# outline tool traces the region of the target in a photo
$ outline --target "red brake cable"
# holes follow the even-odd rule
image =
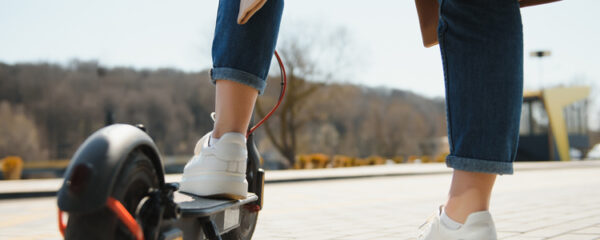
[[[247,137],[253,132],[268,119],[270,118],[273,113],[274,113],[281,103],[285,94],[287,83],[287,79],[284,65],[277,51],[275,51],[274,54],[278,62],[280,68],[281,80],[281,90],[279,98],[277,103],[269,113],[261,120],[254,126],[249,130],[246,136]]]
[[[64,239],[66,228],[66,224],[64,223],[63,216],[63,212],[59,207],[58,212],[58,224],[59,230],[61,234],[63,237]]]
[[[134,235],[137,240],[143,240],[143,233],[141,228],[137,222],[119,201],[111,197],[109,197],[107,201],[107,205],[115,214],[127,227]],[[261,120],[254,126],[249,130],[246,136],[247,137],[253,132],[268,119],[269,119],[276,110],[280,105],[282,101],[285,94],[287,83],[287,79],[284,65],[277,51],[274,52],[274,53],[279,65],[282,82],[281,83],[281,90],[279,98],[277,103],[269,113]],[[63,220],[63,212],[58,208],[58,225],[60,233],[64,237],[66,228],[66,224]]]
[[[126,226],[134,236],[136,240],[144,240],[142,228],[139,225],[135,219],[120,202],[112,197],[109,197],[107,201],[107,206],[114,212],[118,219],[120,219]]]

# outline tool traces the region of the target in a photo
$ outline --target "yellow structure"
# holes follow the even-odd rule
[[[575,103],[587,99],[590,93],[590,87],[559,87],[555,88],[547,89],[537,91],[524,92],[524,105],[521,128],[521,139],[525,141],[523,145],[527,145],[527,136],[535,133],[534,125],[523,121],[528,121],[532,123],[531,116],[534,115],[531,105],[543,103],[543,108],[547,115],[548,125],[548,129],[543,131],[547,132],[549,153],[550,159],[559,159],[563,161],[570,160],[569,151],[571,147],[569,140],[570,134],[568,131],[566,119],[569,117],[564,114],[566,108]],[[559,156],[554,156],[555,149]],[[586,125],[584,118],[583,121],[581,125]],[[519,149],[525,151],[520,144]],[[584,129],[580,134],[586,134]],[[548,159],[536,159],[539,160],[550,160]],[[586,126],[581,127],[587,130]],[[541,130],[537,133],[544,133]],[[528,114],[529,118],[524,115]],[[580,110],[585,112],[585,109]],[[522,128],[529,127],[526,129]]]

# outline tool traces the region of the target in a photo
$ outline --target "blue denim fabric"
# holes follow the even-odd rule
[[[269,0],[265,4],[246,24],[242,25],[237,24],[237,17],[239,9],[240,0],[220,0],[218,9],[217,18],[212,50],[213,62],[213,67],[210,74],[213,84],[217,80],[221,79],[239,82],[255,88],[262,94],[265,87],[270,64],[275,49],[283,8],[283,0]]]
[[[440,19],[438,29],[438,36],[443,63],[446,88],[446,106],[450,152],[446,160],[447,165],[455,169],[476,172],[507,174],[513,173],[512,163],[516,155],[523,90],[523,39],[521,18],[518,0],[440,0]]]
[[[440,0],[440,18],[438,31],[444,70],[446,89],[446,107],[450,148],[450,153],[446,161],[448,166],[458,170],[502,174],[509,174],[513,172],[512,163],[516,155],[522,99],[523,77],[523,41],[521,19],[518,0]],[[263,8],[245,25],[239,26],[236,22],[239,0],[220,0],[217,24],[213,46],[213,55],[214,67],[211,74],[213,81],[217,79],[226,79],[244,83],[256,88],[262,93],[276,41],[283,7],[283,0],[269,0]]]

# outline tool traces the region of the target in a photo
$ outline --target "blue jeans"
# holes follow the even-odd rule
[[[523,77],[523,41],[520,11],[517,0],[440,0],[440,17],[438,35],[443,63],[446,89],[446,106],[450,152],[446,160],[448,166],[458,170],[500,174],[511,174],[513,170],[512,163],[516,155],[522,99]],[[235,0],[220,0],[217,23],[213,45],[213,56],[214,66],[211,73],[212,80],[225,79],[240,82],[253,87],[262,93],[276,42],[283,6],[283,0],[269,0],[263,8],[245,25],[236,25],[239,1]]]
[[[213,67],[210,74],[213,83],[219,79],[229,80],[239,82],[255,88],[262,94],[266,85],[266,81],[271,61],[276,45],[283,8],[283,0],[268,0],[265,4],[245,25],[237,25],[237,17],[239,9],[239,0],[220,0],[218,9],[216,26],[212,49],[213,63]]]

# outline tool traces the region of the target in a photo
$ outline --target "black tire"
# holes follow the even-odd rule
[[[157,174],[150,159],[138,149],[130,153],[118,177],[111,196],[120,201],[133,217],[139,203],[149,190],[159,188],[159,182]],[[70,213],[65,234],[65,239],[134,239],[133,235],[128,229],[114,214],[107,206],[100,209],[87,213]]]

